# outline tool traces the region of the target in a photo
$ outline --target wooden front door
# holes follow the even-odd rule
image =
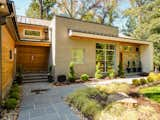
[[[45,47],[25,46],[18,46],[17,51],[17,65],[22,65],[24,73],[25,72],[43,72],[48,70],[48,66],[49,52],[49,48]]]

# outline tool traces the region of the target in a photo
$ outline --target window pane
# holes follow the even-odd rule
[[[104,50],[96,50],[96,59],[97,61],[101,61],[105,59],[104,52]]]
[[[105,44],[97,43],[96,44],[96,48],[99,49],[104,49],[106,45]]]
[[[25,30],[25,35],[30,36],[40,36],[40,31],[30,30]]]

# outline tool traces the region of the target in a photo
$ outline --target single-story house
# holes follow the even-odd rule
[[[137,39],[119,37],[119,32],[117,27],[110,26],[89,22],[82,21],[75,19],[59,16],[54,16],[51,21],[38,19],[29,18],[22,16],[17,16],[12,13],[11,16],[4,15],[6,24],[0,26],[1,30],[0,34],[1,36],[0,42],[1,40],[1,73],[0,71],[1,79],[1,86],[3,86],[10,80],[14,80],[10,77],[2,77],[4,76],[13,75],[15,66],[22,65],[24,73],[35,73],[48,71],[48,68],[51,64],[54,68],[52,72],[56,80],[58,75],[67,75],[69,71],[69,66],[70,62],[74,62],[75,66],[75,71],[78,77],[85,72],[87,74],[93,78],[96,70],[96,64],[100,62],[101,71],[106,74],[107,69],[110,65],[117,73],[119,64],[121,61],[125,71],[127,75],[127,67],[136,67],[136,71],[130,71],[130,73],[135,72],[149,72],[153,70],[153,46],[151,42],[145,41],[135,40]],[[0,12],[6,12],[0,8]],[[4,53],[7,57],[2,57]],[[13,21],[12,25],[8,24]],[[9,4],[3,4],[8,6]],[[5,8],[11,8],[10,6]],[[140,67],[143,70],[139,70]],[[15,30],[9,30],[10,29],[14,29]],[[10,36],[15,36],[13,38]],[[13,9],[13,2],[12,7]]]

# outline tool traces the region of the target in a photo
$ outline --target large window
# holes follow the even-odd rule
[[[96,46],[96,63],[100,63],[101,67],[101,71],[106,72],[107,72],[108,67],[114,67],[115,59],[115,45],[113,44],[105,44],[97,43]]]
[[[72,62],[74,62],[76,64],[83,64],[84,62],[84,50],[83,49],[79,49],[75,48],[76,49],[72,49]]]
[[[33,30],[25,29],[24,31],[24,35],[27,36],[39,37],[41,34],[40,35],[40,31],[36,30]]]

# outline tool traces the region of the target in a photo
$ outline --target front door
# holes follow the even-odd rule
[[[22,65],[24,73],[25,72],[38,72],[47,71],[48,69],[48,64],[49,52],[49,48],[45,47],[41,47],[25,46],[18,46],[17,51],[17,65]]]

